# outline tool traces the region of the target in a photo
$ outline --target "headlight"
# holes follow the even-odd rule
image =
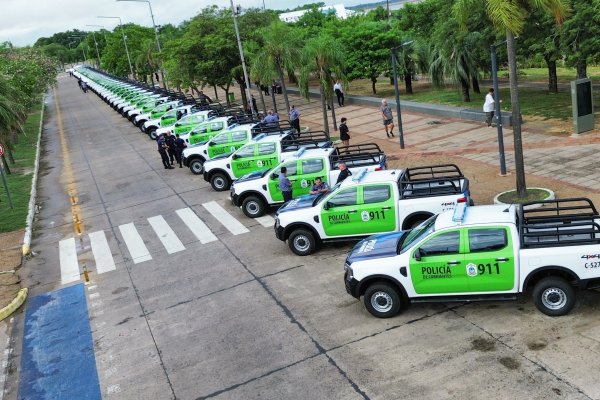
[[[275,219],[275,223],[274,226],[276,230],[280,225],[279,219],[277,216]]]
[[[344,266],[347,281],[351,281],[353,278],[353,271],[351,267],[347,262]]]

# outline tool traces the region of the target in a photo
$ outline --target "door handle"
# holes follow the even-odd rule
[[[348,213],[355,213],[358,211],[354,210],[349,210]]]
[[[448,261],[447,264],[450,265],[456,265],[460,264],[460,261],[452,260],[454,261]]]
[[[505,262],[509,260],[509,258],[503,257],[499,257],[501,258],[496,258],[496,261],[501,262]]]
[[[392,208],[390,207],[383,207],[382,210],[389,210]]]

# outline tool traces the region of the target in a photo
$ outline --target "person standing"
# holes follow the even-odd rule
[[[392,110],[388,103],[386,99],[382,99],[382,104],[380,108],[381,116],[382,114],[383,123],[386,133],[387,137],[394,137],[393,129],[394,127]]]
[[[340,139],[342,142],[343,146],[349,146],[350,135],[349,134],[349,129],[347,126],[347,118],[343,117],[342,119],[341,117],[341,122],[339,128],[340,135]]]
[[[175,145],[176,150],[175,152],[175,156],[180,168],[182,168],[182,153],[183,151],[187,146],[184,139],[180,138],[179,134],[176,134]]]
[[[175,138],[171,133],[171,131],[167,131],[166,133],[165,142],[166,146],[167,144],[167,150],[169,157],[170,161],[170,165],[173,165],[175,157],[176,149],[175,142]]]
[[[276,115],[272,109],[270,109],[265,117],[261,122],[266,125],[269,124],[275,124],[279,122],[279,118],[277,114]]]
[[[256,98],[255,99],[254,94],[251,94],[251,98],[252,112],[256,114],[258,114],[258,108]]]
[[[298,111],[295,107],[295,105],[291,105],[289,113],[289,117],[290,125],[295,129],[298,134],[300,133],[300,126],[299,115],[300,115]]]
[[[492,126],[492,121],[494,117],[495,105],[494,93],[494,89],[490,88],[485,98],[485,101],[483,106],[483,110],[485,113],[487,126],[490,127]]]
[[[336,184],[341,182],[347,178],[347,177],[352,175],[352,173],[348,170],[346,165],[345,162],[340,162],[338,168],[340,169],[340,173],[337,179]]]
[[[168,146],[166,144],[164,140],[164,136],[162,135],[158,138],[157,143],[158,147],[158,151],[160,155],[165,169],[173,169],[173,168],[169,163],[169,159],[167,155],[167,150]]]
[[[286,202],[292,200],[292,188],[291,181],[288,179],[287,174],[287,169],[286,167],[282,167],[280,172],[279,179],[279,188],[283,195],[284,202]]]
[[[341,83],[338,79],[334,85],[334,91],[337,97],[339,107],[343,107],[344,105],[344,95],[343,88]]]

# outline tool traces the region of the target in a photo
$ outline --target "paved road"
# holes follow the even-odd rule
[[[470,398],[600,398],[600,383],[596,378],[600,360],[600,324],[597,318],[600,295],[586,292],[573,314],[556,320],[539,314],[529,299],[504,303],[414,305],[392,320],[378,320],[370,316],[359,302],[344,293],[342,265],[350,245],[325,246],[314,257],[294,257],[285,245],[275,239],[269,220],[250,220],[228,203],[226,193],[215,193],[205,181],[184,169],[164,170],[153,143],[90,92],[83,94],[72,79],[61,77],[48,107],[49,117],[44,136],[43,170],[40,185],[42,207],[36,226],[33,248],[38,254],[23,266],[24,284],[32,289],[26,313],[14,322],[15,358],[8,379],[4,398],[27,398],[26,393],[36,393],[36,398],[53,398],[57,390],[75,394],[73,385],[84,385],[87,398],[122,399],[327,399]],[[68,325],[46,330],[53,316],[65,320],[56,303],[73,308],[79,324],[87,312],[93,351],[83,351],[74,345]],[[74,354],[95,366],[97,379],[73,380],[60,368]],[[304,122],[318,124],[320,114],[316,102],[300,105]],[[367,137],[381,135],[381,126],[369,117],[374,111],[365,110],[362,124]],[[414,133],[425,119],[420,115],[406,115],[407,128]],[[89,270],[90,283],[84,286],[83,265]],[[455,129],[454,133],[482,128],[473,125]],[[46,347],[40,339],[51,333],[54,339]],[[446,135],[451,136],[448,126],[457,122],[445,121]],[[54,384],[45,386],[49,375]]]

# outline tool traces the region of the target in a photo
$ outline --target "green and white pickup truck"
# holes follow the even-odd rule
[[[535,205],[544,207],[524,210],[504,205],[461,207],[434,216],[413,230],[369,237],[356,245],[346,258],[344,280],[347,292],[356,298],[363,296],[366,309],[376,317],[385,318],[395,316],[407,303],[494,300],[515,300],[520,293],[531,291],[535,305],[543,313],[550,316],[568,315],[575,303],[575,288],[588,289],[600,287],[600,217],[590,199],[578,198],[527,203],[524,208]]]
[[[183,104],[164,113],[159,117],[154,119],[150,119],[143,124],[144,131],[152,140],[156,140],[158,136],[158,130],[162,127],[167,127],[170,129],[180,119],[187,115],[200,112],[199,116],[204,120],[210,112],[202,113],[195,104]],[[167,133],[165,131],[160,133]]]
[[[302,256],[312,254],[321,242],[344,241],[354,240],[376,233],[393,232],[412,228],[435,214],[453,209],[458,203],[471,203],[468,180],[462,174],[457,166],[450,164],[419,167],[402,170],[389,170],[368,172],[364,170],[334,186],[329,193],[302,196],[287,203],[276,212],[275,229],[276,237],[285,242],[287,239],[290,249],[296,254]]]
[[[283,123],[273,126],[266,127],[259,123],[248,123],[246,124],[234,124],[230,126],[225,130],[221,131],[206,142],[199,141],[198,143],[187,147],[183,152],[183,165],[190,168],[192,173],[198,175],[202,174],[204,169],[204,163],[209,160],[225,155],[229,155],[234,152],[255,137],[261,134],[272,135],[284,134],[291,130],[291,125]]]
[[[161,117],[160,126],[156,131],[156,137],[157,137],[169,131],[175,134],[183,135],[188,133],[195,127],[208,120],[217,116],[217,112],[213,110],[202,110],[192,109],[189,114],[182,114],[179,119],[172,119],[177,116],[178,109],[176,110],[172,110]]]
[[[261,217],[269,207],[283,204],[283,196],[278,186],[281,168],[286,167],[288,177],[292,184],[292,193],[294,198],[309,194],[316,178],[320,178],[331,186],[336,183],[340,171],[337,167],[341,162],[345,163],[350,172],[354,174],[365,168],[369,171],[386,169],[386,156],[376,143],[368,143],[337,148],[310,149],[293,156],[272,169],[253,172],[238,179],[231,186],[230,199],[235,206],[241,207],[245,215],[251,218]]]
[[[318,132],[305,132],[299,135],[293,129],[285,133],[272,135],[262,134],[256,137],[230,155],[224,155],[205,162],[203,176],[206,182],[210,182],[214,190],[219,191],[228,190],[234,180],[252,172],[263,169],[271,169],[282,161],[292,156],[302,148],[326,148],[332,145],[328,134],[322,131]]]
[[[139,127],[142,132],[146,133],[146,124],[151,120],[159,120],[161,116],[167,112],[183,105],[183,102],[180,100],[172,100],[167,102],[160,104],[153,108],[150,112],[143,114],[138,115],[134,120],[134,124]]]

